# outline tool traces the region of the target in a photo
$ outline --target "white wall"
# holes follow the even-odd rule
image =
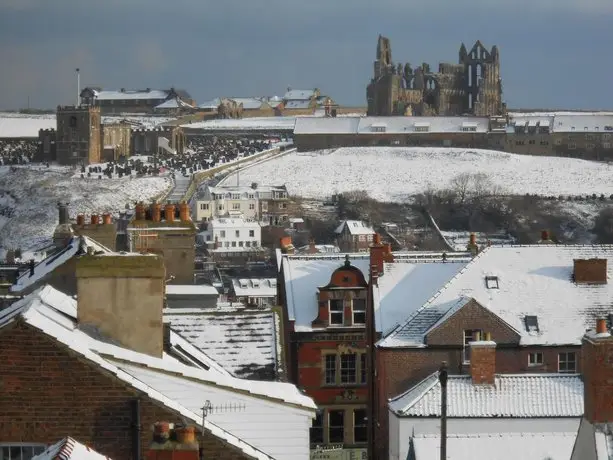
[[[216,237],[220,247],[235,248],[239,250],[242,248],[261,247],[261,226],[256,222],[251,222],[236,218],[222,218],[209,221],[208,229],[200,234],[201,241],[214,244]]]
[[[566,418],[449,418],[447,424],[448,434],[500,433],[537,433],[541,432],[552,433],[558,432],[562,433],[577,432],[581,418],[576,416]],[[414,434],[427,434],[436,435],[440,434],[440,418],[402,418],[389,411],[389,446],[390,460],[407,459],[410,438]]]

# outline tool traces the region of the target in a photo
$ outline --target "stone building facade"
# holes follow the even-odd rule
[[[506,110],[502,100],[502,82],[500,74],[500,57],[498,49],[495,45],[489,50],[478,40],[469,52],[463,43],[460,47],[458,64],[440,63],[438,72],[431,71],[429,64],[424,63],[414,68],[408,63],[403,65],[394,63],[392,59],[390,39],[379,35],[376,59],[374,63],[374,76],[367,88],[368,115],[377,116],[402,115],[430,116],[441,115],[460,115],[469,114],[479,116],[499,115]]]
[[[101,161],[101,115],[99,107],[79,106],[59,106],[57,110],[56,151],[57,160],[60,164],[69,165],[79,165],[97,163]]]

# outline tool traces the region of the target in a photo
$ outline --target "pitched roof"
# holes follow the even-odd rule
[[[343,220],[340,224],[335,230],[335,234],[341,234],[346,226],[351,235],[373,235],[375,232],[372,227],[366,224],[365,222],[356,220]]]
[[[257,297],[275,297],[277,294],[277,282],[276,278],[266,278],[262,279],[250,278],[243,278],[239,279],[232,279],[232,283],[235,295],[238,297],[246,296]]]
[[[90,448],[82,444],[70,437],[67,437],[49,447],[42,453],[33,457],[32,460],[111,460],[110,458],[98,453]]]
[[[64,247],[51,253],[44,259],[34,266],[34,272],[32,276],[29,269],[20,275],[15,284],[10,289],[12,293],[21,293],[31,288],[44,281],[49,274],[54,270],[82,252],[87,247],[92,247],[95,252],[111,253],[113,251],[88,237],[73,237],[69,243]]]
[[[265,411],[271,411],[278,414],[293,410],[311,413],[316,407],[311,398],[302,395],[294,385],[277,382],[262,382],[243,380],[225,375],[212,368],[205,370],[192,367],[165,353],[161,359],[120,347],[103,339],[92,337],[79,328],[76,322],[76,301],[47,285],[0,312],[0,330],[7,325],[16,321],[21,321],[61,343],[93,364],[113,374],[122,381],[195,424],[202,424],[202,418],[199,410],[195,410],[194,401],[202,402],[208,400],[219,406],[237,401],[250,411],[250,424]],[[264,450],[275,449],[270,443],[272,438],[278,437],[266,423],[271,414],[263,415],[259,423],[264,429],[245,431],[243,417],[226,417],[222,414],[211,413],[207,418],[204,426],[210,433],[254,458],[267,460],[275,457]],[[148,368],[150,380],[144,381],[143,367]],[[236,435],[239,430],[244,436]]]
[[[359,117],[301,117],[296,119],[294,134],[298,135],[309,134],[352,134],[357,132],[360,119]]]
[[[384,332],[394,327],[409,314],[418,308],[467,264],[466,254],[456,260],[443,261],[440,253],[394,253],[396,263],[384,265],[384,274],[379,280],[379,286],[375,290],[375,318],[377,331]],[[294,327],[297,332],[312,331],[312,323],[318,315],[317,296],[318,288],[327,285],[333,272],[342,265],[348,255],[351,264],[361,270],[367,280],[370,261],[369,253],[346,254],[338,253],[329,254],[283,255],[281,259],[281,269],[283,270],[288,318],[295,321]]]
[[[204,352],[235,376],[241,378],[253,378],[259,380],[275,380],[278,358],[279,335],[276,314],[269,310],[265,311],[245,308],[244,306],[195,310],[190,308],[186,311],[180,308],[164,309],[164,320],[171,323],[171,327],[196,347]]]
[[[571,454],[576,434],[572,433],[481,433],[477,434],[449,434],[447,438],[447,460],[473,460],[478,453],[487,453],[485,457],[497,460],[568,460]],[[411,440],[415,460],[438,460],[440,456],[440,437],[436,435],[415,435]]]
[[[611,301],[613,297],[613,284],[577,284],[572,281],[574,259],[604,258],[608,260],[608,279],[612,278],[613,246],[607,245],[582,246],[578,245],[531,245],[527,246],[493,246],[484,250],[427,302],[394,331],[377,344],[383,347],[423,347],[425,334],[436,324],[442,323],[472,298],[499,317],[517,331],[520,336],[520,345],[580,345],[584,332],[591,327],[596,317],[604,317],[613,312]],[[526,316],[537,316],[538,331],[528,331],[525,324]],[[495,277],[498,288],[488,287],[485,277]]]
[[[217,290],[214,286],[210,285],[200,284],[202,285],[166,285],[166,295],[174,296],[175,295],[203,296],[219,296],[219,292]]]
[[[298,100],[300,101],[309,100],[316,95],[316,91],[311,89],[312,90],[291,90],[287,91],[283,97],[284,100]]]
[[[553,124],[553,132],[574,132],[581,133],[586,132],[590,133],[599,132],[605,132],[613,133],[613,115],[609,114],[605,115],[599,114],[576,114],[574,115],[556,115]]]
[[[156,109],[163,109],[184,108],[194,108],[193,106],[181,100],[179,96],[169,99],[153,108]]]
[[[516,418],[549,417],[581,417],[584,412],[583,383],[579,374],[500,374],[495,376],[495,385],[473,385],[470,375],[450,375],[447,382],[448,402],[447,416],[455,418],[474,418],[493,417]],[[441,390],[437,371],[406,392],[389,401],[389,409],[400,417],[440,417],[441,401]]]
[[[171,92],[167,90],[163,90],[148,89],[144,90],[125,90],[121,91],[109,90],[99,90],[101,91],[94,90],[94,97],[98,100],[147,100],[166,99]]]
[[[242,104],[244,110],[258,110],[262,108],[268,104],[261,100],[256,98],[242,97],[237,98],[233,97],[228,99],[234,100],[237,104]]]

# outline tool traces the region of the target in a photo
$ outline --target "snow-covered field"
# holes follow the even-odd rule
[[[71,218],[78,213],[87,214],[109,212],[116,213],[125,209],[127,203],[131,205],[138,200],[149,200],[167,190],[172,184],[168,177],[155,177],[111,179],[102,180],[73,178],[73,169],[56,166],[51,168],[37,167],[19,167],[12,171],[7,167],[0,167],[0,211],[5,217],[0,217],[0,249],[20,248],[27,249],[44,243],[51,237],[58,222],[58,214],[57,205],[58,201],[68,201]]]
[[[38,133],[40,129],[56,129],[56,118],[54,114],[48,114],[36,115],[4,112],[0,112],[0,138],[11,138],[38,137]]]
[[[356,190],[365,190],[372,198],[382,201],[397,202],[424,191],[448,188],[455,177],[464,173],[482,173],[505,194],[571,195],[602,194],[608,196],[613,193],[613,165],[576,159],[553,157],[540,157],[477,149],[385,147],[362,147],[308,152],[298,152],[241,171],[239,177],[241,185],[248,185],[254,182],[265,184],[272,183],[286,183],[289,193],[307,198],[324,199],[334,194]],[[236,177],[227,179],[229,183],[236,183]]]

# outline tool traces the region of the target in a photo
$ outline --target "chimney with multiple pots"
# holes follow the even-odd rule
[[[148,208],[143,202],[137,203],[135,207],[135,221],[149,221],[158,223],[164,221],[167,223],[182,222],[192,222],[190,208],[187,202],[183,201],[177,204],[169,202],[164,205],[157,202],[152,203]]]
[[[470,342],[470,373],[473,384],[480,385],[492,385],[495,383],[496,365],[496,343],[492,341],[490,333],[485,333],[483,339],[478,335],[475,341]]]
[[[146,455],[146,460],[199,460],[200,456],[198,442],[196,438],[196,429],[192,426],[178,426],[164,421],[156,422],[153,428],[153,438]]]

